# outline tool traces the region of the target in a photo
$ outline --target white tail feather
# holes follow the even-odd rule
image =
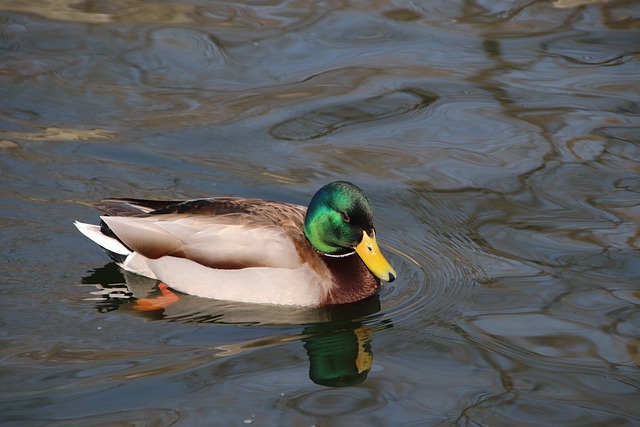
[[[99,226],[75,221],[74,224],[81,233],[106,250],[125,256],[131,254],[131,251],[116,239],[108,236],[102,233]]]

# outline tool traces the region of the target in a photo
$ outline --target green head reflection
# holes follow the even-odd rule
[[[307,328],[304,332],[313,334],[303,340],[310,361],[309,376],[314,383],[321,385],[333,387],[341,387],[357,385],[363,382],[372,368],[373,356],[370,343],[371,329],[365,326],[356,326],[352,324],[344,328],[318,332],[319,326]]]

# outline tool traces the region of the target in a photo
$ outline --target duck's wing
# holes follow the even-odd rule
[[[306,208],[295,205],[251,199],[229,198],[214,198],[180,202],[167,202],[161,206],[152,202],[131,199],[103,201],[98,207],[108,215],[100,217],[109,230],[128,248],[148,258],[155,259],[167,256],[189,259],[207,267],[221,269],[237,269],[255,267],[298,268],[302,263],[300,251],[307,243],[301,231]],[[118,211],[122,216],[110,216]]]
[[[184,200],[152,200],[129,198],[111,198],[102,200],[92,206],[107,215],[112,216],[138,216],[150,213],[156,210],[162,209],[168,206],[179,204],[185,202]]]

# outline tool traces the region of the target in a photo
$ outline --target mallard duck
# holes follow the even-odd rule
[[[398,275],[381,253],[376,240],[371,202],[360,188],[348,182],[338,181],[323,186],[312,198],[308,208],[292,204],[254,199],[222,197],[183,201],[156,201],[136,199],[106,199],[94,206],[103,213],[100,226],[74,222],[79,231],[99,245],[125,270],[162,281],[173,290],[202,297],[241,302],[307,306],[323,306],[355,302],[371,296],[379,290],[380,280],[392,282]]]

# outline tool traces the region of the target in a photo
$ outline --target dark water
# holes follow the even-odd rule
[[[629,1],[246,2],[41,1],[0,0],[0,213],[3,275],[0,284],[0,423],[4,425],[292,425],[301,426],[472,425],[638,425],[640,413],[640,2]],[[339,310],[306,310],[266,308],[186,297],[163,313],[146,314],[135,311],[131,298],[158,294],[154,282],[125,275],[71,226],[74,219],[94,222],[97,214],[88,205],[105,196],[175,198],[233,194],[306,204],[317,188],[334,179],[349,179],[365,189],[374,203],[379,239],[401,277],[376,298]]]

